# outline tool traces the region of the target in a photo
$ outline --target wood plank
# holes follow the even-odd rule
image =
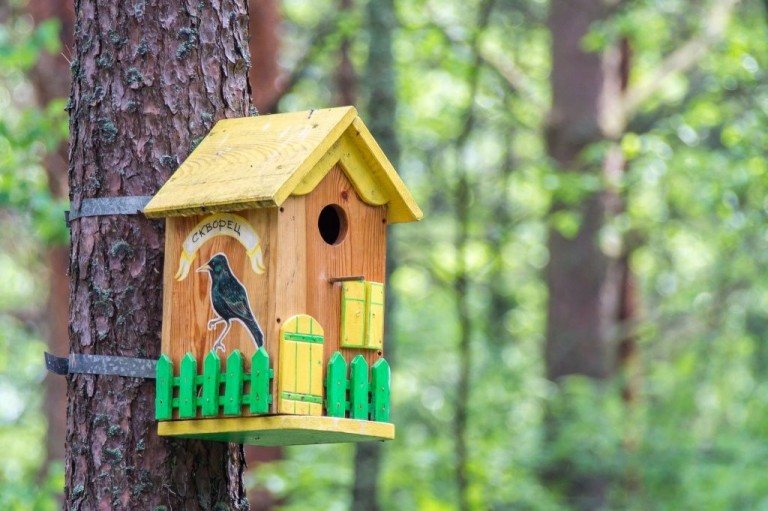
[[[232,207],[239,209],[262,206],[278,206],[284,202],[304,176],[330,148],[357,116],[354,106],[329,109],[220,120],[145,208],[145,214],[150,217],[174,215],[186,215]]]
[[[305,204],[306,226],[305,242],[306,248],[306,313],[317,319],[325,330],[324,357],[322,365],[326,366],[331,354],[340,350],[347,361],[351,361],[356,354],[361,354],[370,366],[383,355],[383,350],[340,348],[341,302],[342,283],[330,283],[331,277],[363,276],[365,280],[383,282],[385,274],[387,206],[371,206],[362,201],[340,167],[336,165],[318,185],[313,193],[307,195]],[[347,231],[343,241],[331,246],[323,240],[318,228],[318,220],[321,210],[330,204],[335,204],[343,210],[347,220]]]
[[[342,302],[341,313],[341,323],[340,346],[350,348],[363,348],[365,343],[366,301],[366,283],[362,281],[342,282],[341,298]]]
[[[387,219],[389,223],[409,222],[423,218],[423,213],[408,189],[370,132],[359,117],[353,121],[351,129],[355,129],[355,134],[362,142],[355,145],[362,151],[368,168],[377,182],[388,190],[386,194],[390,199]],[[383,175],[378,174],[380,171]]]
[[[420,220],[423,215],[415,200],[352,106],[329,109],[225,120],[219,121],[145,208],[144,212],[147,217],[184,216],[221,211],[279,207],[292,195],[307,195],[318,185],[334,165],[341,165],[360,197],[370,205],[389,204],[387,220],[392,223]]]
[[[376,282],[366,282],[366,302],[367,314],[365,340],[365,344],[367,348],[378,349],[383,349],[384,313],[384,285]]]
[[[257,416],[236,418],[203,419],[179,421],[167,421],[158,423],[158,434],[162,436],[172,436],[213,440],[241,443],[252,445],[273,446],[391,440],[395,438],[395,427],[392,423],[355,420],[335,417],[278,415],[276,416]]]
[[[293,316],[307,312],[307,290],[306,263],[307,257],[305,197],[290,197],[276,212],[276,228],[272,234],[271,244],[276,248],[272,251],[271,265],[274,271],[270,275],[269,289],[274,305],[273,313],[269,317],[271,338],[278,339],[281,324]],[[270,348],[270,356],[274,362],[280,360],[279,343],[274,343]],[[277,390],[280,386],[280,371],[276,371],[273,387],[273,395],[277,395]],[[273,402],[274,411],[278,410],[279,395]]]
[[[276,210],[254,210],[238,213],[253,229],[259,235],[265,270],[262,274],[256,273],[244,246],[235,238],[225,235],[212,236],[200,246],[191,263],[188,274],[181,280],[176,279],[182,256],[184,241],[203,218],[212,218],[208,216],[182,217],[169,218],[164,273],[164,315],[161,352],[168,354],[177,367],[185,353],[190,352],[200,361],[204,359],[225,326],[223,322],[209,329],[208,322],[218,316],[213,309],[210,294],[210,275],[196,272],[217,253],[226,254],[231,270],[246,289],[251,308],[257,321],[265,332],[265,343],[272,358],[270,345],[276,343],[270,335],[265,318],[269,319],[269,281],[274,261],[270,244],[273,222],[277,214]],[[246,360],[246,370],[249,370],[251,356],[256,352],[256,346],[249,331],[240,321],[234,320],[228,333],[223,340],[226,355],[238,348]]]

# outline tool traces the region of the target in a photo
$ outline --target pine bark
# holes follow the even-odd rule
[[[220,2],[185,2],[78,0],[75,4],[76,16],[70,111],[69,169],[71,210],[78,210],[84,198],[153,195],[219,118],[248,115],[250,103],[247,70],[249,64],[247,3],[243,0],[224,0]],[[154,418],[154,383],[143,379],[75,374],[68,377],[68,404],[65,489],[66,510],[128,509],[247,510],[242,476],[244,463],[241,446],[192,440],[170,440],[157,436]],[[160,343],[164,222],[136,216],[100,216],[77,219],[71,223],[70,284],[70,351],[78,353],[158,358]]]
[[[548,244],[550,259],[546,272],[546,281],[549,294],[545,359],[547,378],[558,384],[569,375],[586,376],[599,383],[615,376],[619,368],[618,335],[623,287],[622,268],[617,256],[605,253],[600,247],[599,234],[607,220],[621,211],[621,202],[614,190],[606,189],[589,194],[576,209],[582,221],[575,237],[565,237],[556,229],[550,229]],[[581,41],[594,24],[612,14],[610,4],[601,0],[553,0],[548,21],[552,39],[552,66],[551,81],[553,97],[547,128],[548,155],[557,163],[559,172],[601,175],[608,184],[618,182],[625,165],[619,149],[612,147],[602,162],[585,161],[583,150],[597,142],[609,142],[619,137],[625,123],[619,106],[626,83],[626,62],[619,46],[600,52],[586,52]],[[555,487],[563,489],[568,502],[577,509],[594,510],[605,506],[612,481],[611,476],[594,471],[588,474],[583,473],[569,460],[558,460],[554,466],[547,467],[544,479]],[[549,416],[547,420],[548,440],[555,443],[562,424],[567,423],[568,417]],[[551,209],[553,213],[572,206],[556,202]]]

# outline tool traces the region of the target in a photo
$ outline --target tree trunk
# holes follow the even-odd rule
[[[220,3],[80,0],[76,2],[75,44],[70,111],[70,140],[69,165],[71,209],[78,210],[84,198],[153,195],[218,118],[248,115],[249,110],[247,6],[244,0],[224,0]],[[186,510],[247,509],[243,481],[243,453],[240,445],[188,440],[170,440],[156,436],[154,416],[154,383],[145,379],[74,374],[68,379],[65,509],[182,509]],[[103,216],[81,218],[71,223],[70,292],[70,351],[80,353],[155,358],[159,357],[161,314],[164,223],[137,216]]]
[[[367,101],[367,121],[371,132],[395,168],[397,168],[400,155],[400,148],[395,130],[397,101],[395,85],[396,79],[393,50],[393,34],[396,24],[393,0],[370,0],[367,9],[367,19],[370,44],[367,64],[364,72],[365,88],[369,94]],[[378,483],[382,460],[382,443],[356,443],[354,463],[354,476],[351,510],[356,511],[377,511],[381,509]],[[395,367],[395,348],[391,341],[395,326],[394,321],[396,303],[390,285],[386,286],[385,347],[389,363]],[[396,246],[391,235],[387,237],[387,275],[389,276],[397,258]],[[354,93],[355,87],[351,86],[348,93]]]
[[[620,200],[614,191],[608,189],[590,194],[577,208],[582,221],[575,237],[565,237],[557,229],[550,229],[549,238],[550,261],[546,271],[546,279],[549,295],[545,358],[547,377],[555,383],[570,375],[583,375],[602,382],[617,373],[617,337],[622,287],[622,270],[614,254],[608,255],[601,248],[598,236],[607,219],[619,212]],[[552,38],[552,107],[548,119],[547,140],[549,156],[557,163],[560,172],[604,174],[607,183],[617,183],[624,165],[620,151],[615,148],[609,149],[602,166],[584,161],[581,151],[591,144],[614,139],[620,135],[624,123],[619,105],[624,85],[622,78],[622,51],[612,47],[602,53],[584,51],[582,40],[595,22],[605,19],[610,13],[608,3],[601,0],[553,0],[548,22]],[[548,467],[546,480],[564,489],[567,500],[578,509],[600,509],[605,505],[610,483],[608,475],[596,473],[584,474],[566,460],[559,460],[558,466]],[[557,437],[560,424],[568,418],[549,416],[547,425],[550,442]],[[563,209],[567,205],[555,202],[553,212]]]

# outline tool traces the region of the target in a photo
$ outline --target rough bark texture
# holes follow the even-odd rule
[[[70,90],[69,64],[64,56],[70,54],[73,44],[74,11],[72,3],[56,0],[30,0],[28,10],[36,25],[50,18],[57,18],[61,23],[60,36],[62,52],[56,56],[42,51],[36,65],[29,75],[36,92],[38,103],[43,107],[53,100],[66,97]],[[49,285],[46,309],[46,333],[49,351],[59,355],[65,355],[69,348],[68,336],[69,282],[67,276],[69,249],[63,246],[48,247],[47,256],[49,275]],[[46,437],[46,462],[43,468],[44,472],[51,461],[63,459],[66,430],[66,387],[58,376],[49,373],[45,379],[45,408],[48,421],[48,429]],[[67,167],[67,143],[62,143],[57,150],[46,154],[45,165],[51,193],[54,197],[63,198],[68,197]]]
[[[609,189],[588,196],[580,205],[581,224],[577,235],[570,240],[553,228],[549,234],[550,259],[546,274],[549,297],[545,359],[547,377],[556,383],[568,375],[582,375],[601,381],[616,375],[618,365],[618,348],[617,335],[623,282],[621,267],[617,260],[603,252],[599,244],[599,233],[606,219],[620,211],[619,197]],[[606,18],[610,13],[609,3],[602,0],[553,0],[548,24],[552,35],[552,80],[553,102],[548,121],[547,140],[549,154],[558,165],[561,172],[603,173],[608,183],[615,183],[622,173],[624,163],[619,150],[609,150],[601,167],[581,160],[581,151],[591,144],[616,138],[623,128],[620,105],[623,87],[622,52],[616,47],[600,53],[588,53],[583,50],[582,39],[595,22]],[[563,489],[568,502],[578,509],[601,509],[605,504],[610,482],[606,474],[582,474],[566,460],[560,460],[559,465],[547,468],[546,480]],[[550,439],[558,435],[558,422],[568,419],[549,417],[547,426]],[[566,206],[555,203],[553,212]]]
[[[365,88],[368,92],[366,122],[373,135],[396,169],[401,155],[396,133],[396,118],[397,98],[395,88],[396,79],[393,50],[393,32],[396,26],[393,0],[370,0],[367,9],[367,19],[370,43],[368,59],[364,76]],[[354,471],[355,477],[353,482],[351,510],[356,511],[377,511],[381,509],[378,482],[381,469],[383,448],[381,443],[360,443],[355,446]],[[394,330],[394,322],[396,302],[390,286],[386,286],[385,349],[389,363],[396,369],[395,356],[395,347],[391,341]],[[387,239],[387,275],[389,276],[397,258],[397,250],[391,234]],[[342,101],[346,101],[343,94],[354,94],[356,87],[351,86],[347,92],[341,92]],[[344,56],[340,65],[339,78],[344,74]],[[338,85],[343,88],[341,79]]]
[[[70,135],[69,172],[72,209],[77,210],[84,198],[154,194],[218,118],[247,115],[249,111],[247,6],[244,0],[224,0],[220,2],[186,2],[79,0],[75,4],[76,17],[72,91],[70,101]],[[189,440],[168,440],[157,436],[154,418],[154,383],[146,380],[108,376],[76,375],[69,377],[65,491],[66,509],[172,509],[176,510],[247,509],[242,478],[243,455],[241,446]],[[154,358],[159,357],[161,314],[164,223],[137,216],[86,217],[73,222],[70,271],[70,339],[72,352]]]

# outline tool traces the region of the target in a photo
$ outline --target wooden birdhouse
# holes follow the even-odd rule
[[[390,371],[383,350],[385,256],[387,224],[419,220],[423,214],[353,107],[220,120],[144,209],[145,216],[167,218],[163,299],[162,356],[158,362],[156,408],[160,435],[214,439],[260,445],[278,445],[394,439],[394,425],[389,422]]]

